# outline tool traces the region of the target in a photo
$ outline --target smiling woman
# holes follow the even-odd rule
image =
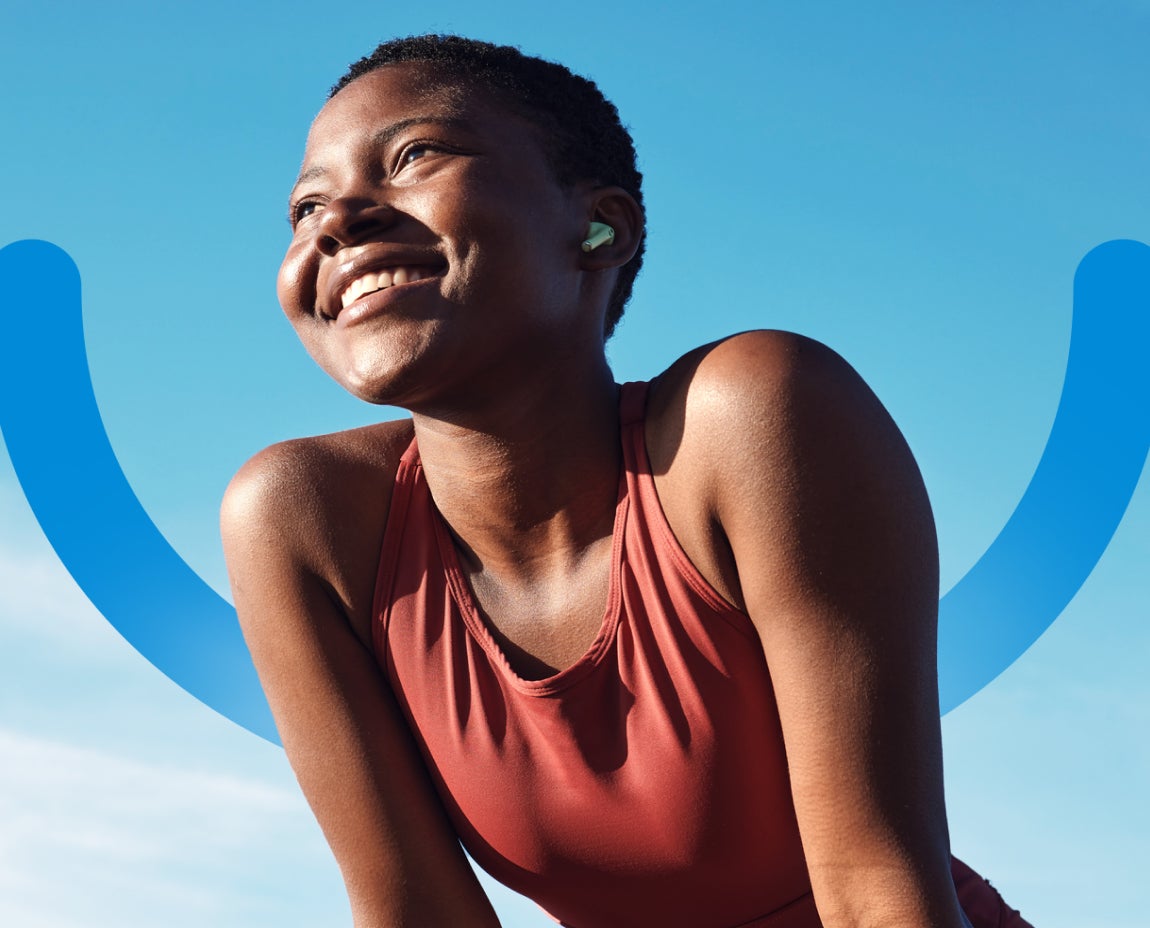
[[[280,444],[255,456],[230,485],[222,521],[237,610],[292,765],[342,868],[357,926],[495,925],[496,919],[458,844],[495,876],[534,899],[564,925],[801,928],[843,925],[1024,926],[987,883],[950,857],[942,791],[935,644],[937,561],[932,518],[916,465],[883,407],[845,362],[817,342],[780,332],[749,332],[690,352],[648,384],[615,385],[603,347],[627,300],[643,250],[644,214],[633,148],[614,108],[589,81],[518,51],[449,36],[388,42],[349,71],[313,124],[288,211],[294,232],[279,278],[280,302],[308,351],[333,378],[361,399],[406,407],[411,420]]]
[[[295,233],[279,279],[280,300],[309,351],[336,380],[364,400],[408,407],[415,398],[405,391],[452,390],[476,377],[475,365],[521,366],[528,351],[534,363],[593,321],[568,291],[577,281],[560,245],[583,238],[586,222],[570,208],[571,191],[556,183],[555,173],[542,151],[540,129],[485,95],[463,93],[426,64],[410,61],[368,73],[337,92],[313,126],[301,179],[292,196],[290,209]],[[581,198],[619,201],[599,208],[627,210],[638,233],[639,212],[621,192],[598,191],[584,181]],[[583,336],[602,342],[603,321]],[[603,256],[594,255],[587,264],[603,265]]]

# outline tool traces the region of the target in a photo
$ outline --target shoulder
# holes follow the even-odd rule
[[[654,446],[651,455],[667,467],[681,455],[717,480],[735,470],[742,478],[792,462],[812,463],[811,458],[825,457],[828,469],[842,464],[846,448],[862,453],[863,459],[906,456],[906,445],[886,410],[856,371],[836,352],[816,340],[783,331],[762,330],[742,333],[697,349],[679,359],[653,383],[649,408],[648,442]]]
[[[696,349],[677,361],[652,384],[647,437],[654,474],[669,518],[676,533],[698,536],[702,521],[711,545],[732,552],[726,582],[743,606],[740,555],[765,570],[777,558],[779,566],[853,522],[877,531],[882,524],[903,519],[925,543],[933,537],[933,524],[917,467],[897,426],[859,374],[835,351],[813,339],[781,331],[746,332]],[[722,552],[713,559],[720,566]]]
[[[741,333],[698,348],[682,357],[656,379],[652,387],[651,416],[658,420],[670,416],[682,419],[684,426],[706,422],[722,430],[724,438],[782,433],[791,428],[816,426],[819,419],[857,415],[874,416],[881,408],[871,391],[850,365],[829,347],[811,338],[776,330],[760,330]]]
[[[264,449],[246,462],[232,479],[224,495],[222,517],[225,530],[242,531],[245,526],[296,528],[284,541],[300,540],[298,528],[318,525],[387,502],[398,461],[411,438],[410,422],[390,422],[364,428],[281,442]]]
[[[288,574],[320,584],[339,601],[358,629],[366,627],[377,564],[394,478],[400,457],[411,440],[412,430],[408,420],[278,443],[259,452],[243,465],[227,487],[221,507],[221,534],[233,584],[258,585],[281,581]]]

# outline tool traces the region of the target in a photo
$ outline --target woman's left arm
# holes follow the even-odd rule
[[[873,393],[842,359],[819,343],[782,333],[749,333],[720,344],[696,372],[712,388],[700,394],[723,423],[723,438],[710,465],[715,515],[731,547],[740,595],[761,639],[776,694],[800,832],[819,914],[826,927],[853,926],[960,928],[965,922],[953,890],[943,792],[936,654],[938,587],[937,545],[930,508],[921,477],[904,439]]]

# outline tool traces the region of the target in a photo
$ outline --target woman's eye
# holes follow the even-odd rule
[[[432,150],[432,146],[428,143],[413,143],[404,148],[400,154],[399,161],[399,168],[405,167],[414,162],[424,157]]]
[[[293,227],[301,221],[311,215],[318,209],[320,204],[316,201],[301,201],[292,208],[289,217],[289,221]]]

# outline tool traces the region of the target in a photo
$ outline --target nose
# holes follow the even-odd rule
[[[330,257],[343,248],[357,244],[394,224],[396,216],[394,208],[363,197],[342,197],[328,202],[324,207],[318,226],[317,248],[323,254]]]

